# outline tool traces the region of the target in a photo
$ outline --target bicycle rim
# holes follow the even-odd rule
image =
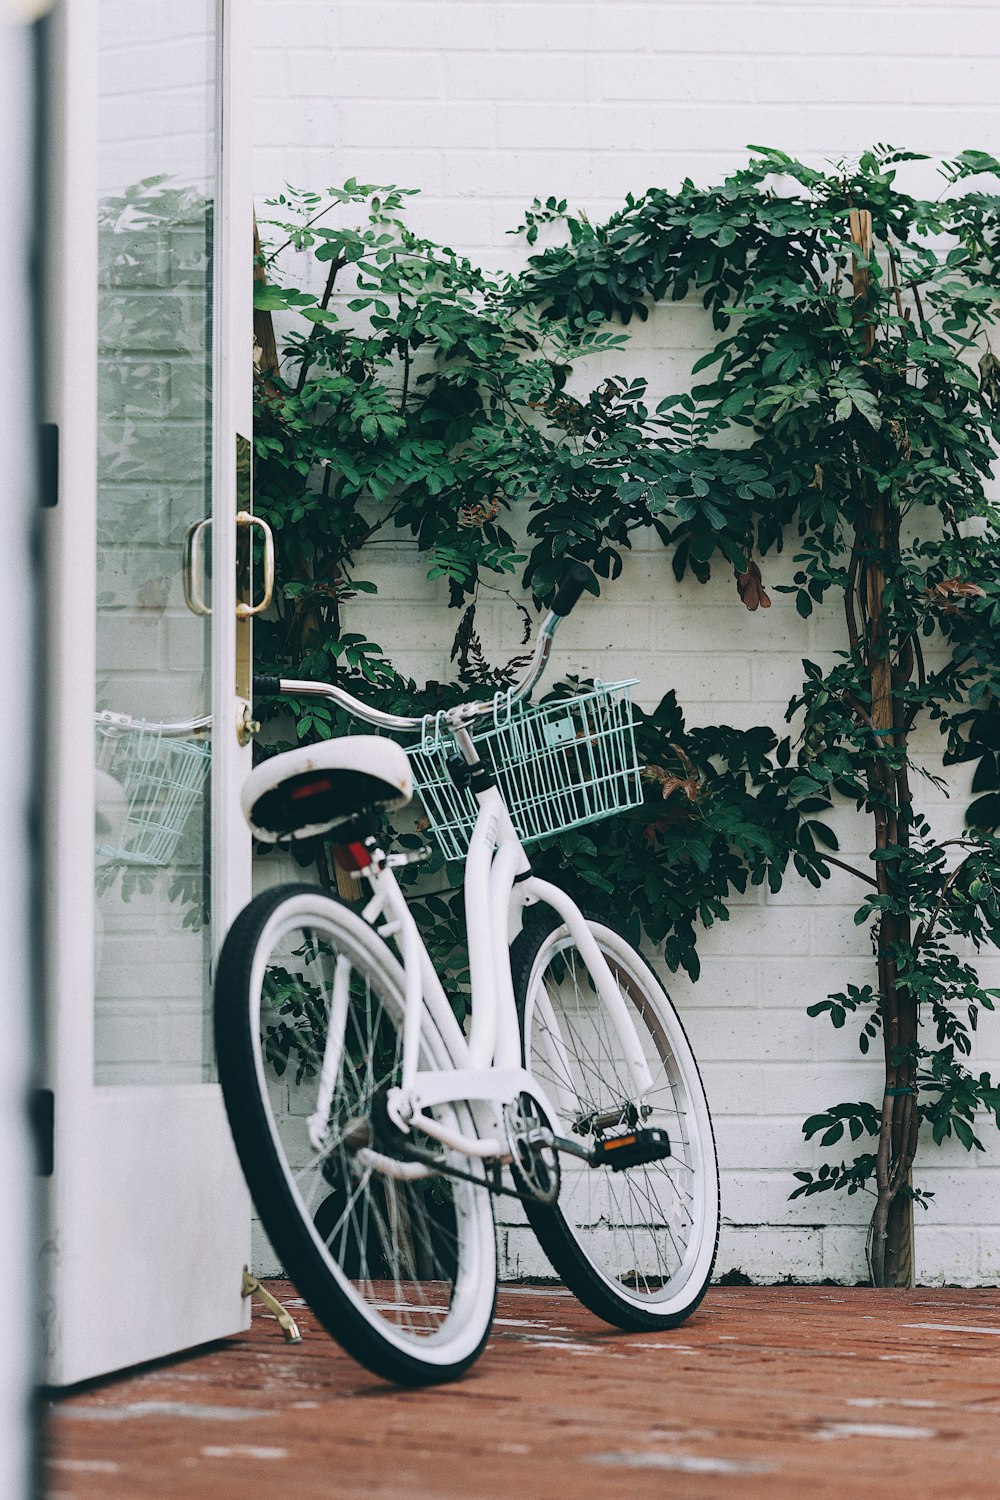
[[[241,1161],[265,1229],[291,1277],[324,1325],[360,1362],[391,1379],[413,1384],[455,1377],[477,1357],[489,1332],[495,1296],[495,1245],[491,1201],[485,1189],[401,1162],[399,1147],[387,1141],[383,1107],[387,1088],[399,1082],[402,1046],[403,972],[385,944],[348,906],[308,887],[290,887],[259,897],[236,923],[220,959],[217,1021],[221,1080]],[[454,1066],[441,1034],[425,1016],[420,1067],[439,1069]],[[438,1116],[462,1131],[473,1128],[466,1107],[442,1106]],[[232,1026],[244,1027],[243,1067],[238,1047],[226,1055]]]

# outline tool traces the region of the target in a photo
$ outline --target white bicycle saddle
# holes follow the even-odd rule
[[[338,738],[284,752],[262,763],[248,776],[241,793],[242,811],[255,837],[267,843],[312,837],[355,822],[361,816],[404,807],[412,798],[412,777],[406,752],[392,740],[370,734]]]

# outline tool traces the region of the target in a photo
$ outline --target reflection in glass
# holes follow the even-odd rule
[[[210,710],[210,621],[186,608],[182,585],[183,548],[189,528],[211,514],[212,232],[215,189],[215,5],[209,0],[149,0],[129,5],[101,0],[99,152],[98,559],[96,709],[157,723],[189,720]],[[166,738],[152,728],[140,734],[97,723],[97,829],[96,1078],[99,1083],[190,1082],[207,1077],[208,740],[194,734]]]

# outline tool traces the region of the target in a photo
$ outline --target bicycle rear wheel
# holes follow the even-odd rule
[[[413,1385],[456,1378],[479,1356],[491,1327],[496,1287],[496,1251],[491,1197],[485,1188],[403,1160],[401,1142],[385,1119],[386,1089],[399,1082],[402,1055],[403,973],[386,943],[349,906],[313,887],[289,885],[266,892],[251,903],[233,925],[221,953],[216,986],[215,1026],[219,1074],[237,1151],[261,1220],[287,1272],[324,1326],[359,1362],[388,1379]],[[420,1068],[443,1069],[455,1066],[446,1038],[425,1012]],[[436,1114],[455,1129],[475,1132],[467,1106],[443,1106]],[[468,1172],[477,1170],[465,1157],[455,1163]]]
[[[618,933],[590,915],[586,920],[616,979],[654,1080],[638,1124],[667,1131],[670,1156],[614,1171],[562,1155],[562,1184],[556,1205],[524,1204],[528,1219],[545,1253],[568,1287],[595,1313],[622,1329],[645,1330],[675,1327],[692,1313],[702,1299],[714,1265],[719,1229],[718,1167],[708,1106],[695,1060],[676,1011],[650,967]],[[634,1122],[639,1104],[617,1033],[567,927],[553,914],[526,927],[513,943],[511,958],[526,1063],[556,1110],[555,1130],[590,1147],[602,1136]]]

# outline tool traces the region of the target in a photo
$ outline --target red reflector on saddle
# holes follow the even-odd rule
[[[337,863],[346,870],[355,871],[367,868],[372,862],[372,853],[365,843],[356,841],[349,844],[335,847],[333,851]]]
[[[302,800],[325,792],[329,792],[332,788],[332,781],[327,777],[307,782],[301,782],[290,789],[290,800],[295,801]]]

